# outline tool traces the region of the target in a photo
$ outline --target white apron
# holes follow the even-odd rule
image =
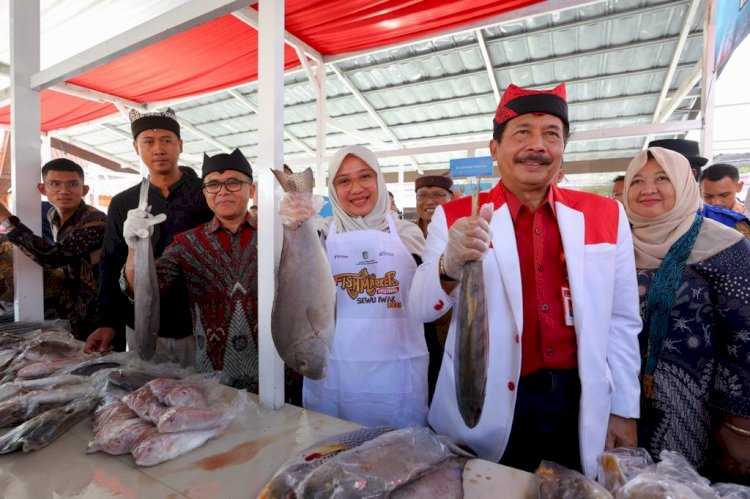
[[[388,215],[389,231],[365,230],[338,233],[335,224],[331,224],[326,242],[328,256],[337,289],[335,338],[325,378],[321,380],[304,379],[303,404],[305,408],[368,426],[387,425],[398,427],[426,424],[428,354],[424,337],[423,325],[409,317],[406,302],[417,265],[398,235],[392,218]]]

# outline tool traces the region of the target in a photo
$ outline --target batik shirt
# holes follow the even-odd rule
[[[156,263],[160,287],[163,291],[178,282],[184,282],[187,288],[196,345],[196,370],[200,372],[222,371],[224,384],[258,393],[257,308],[257,238],[255,222],[249,215],[234,234],[222,227],[217,219],[186,232],[177,235]]]
[[[48,214],[55,242],[50,242],[36,235],[26,226],[21,223],[8,233],[8,239],[34,261],[46,269],[61,269],[64,275],[60,297],[57,302],[62,310],[58,315],[70,320],[73,333],[79,339],[85,340],[90,333],[97,327],[98,320],[97,305],[98,281],[98,267],[106,226],[107,215],[82,201],[73,215],[63,225],[57,212],[53,207]]]
[[[684,455],[697,469],[705,465],[710,441],[717,424],[728,413],[750,418],[750,290],[750,242],[742,240],[732,246],[698,263],[686,266],[682,282],[678,288],[668,325],[668,329],[654,375],[653,398],[643,398],[639,429],[639,445],[648,449],[655,459],[664,448]],[[658,269],[638,269],[638,278],[642,317],[646,309],[646,297]],[[641,333],[640,342],[645,366],[648,341]]]

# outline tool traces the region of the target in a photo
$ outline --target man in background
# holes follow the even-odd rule
[[[700,187],[704,202],[711,205],[720,206],[739,213],[743,213],[745,209],[744,204],[737,199],[737,195],[742,191],[743,184],[740,180],[739,171],[734,165],[723,163],[718,163],[710,166],[703,171],[700,178]]]
[[[175,235],[210,221],[213,216],[202,193],[202,181],[191,168],[178,166],[182,145],[180,127],[172,110],[143,114],[131,109],[130,115],[134,149],[148,169],[150,182],[148,200],[152,215],[167,214],[167,221],[155,227],[151,241],[155,258],[159,258]],[[134,346],[134,309],[120,289],[120,275],[127,258],[128,247],[123,236],[123,224],[129,211],[138,208],[140,189],[140,183],[115,195],[110,203],[101,264],[100,315],[99,327],[87,340],[86,351],[106,352],[112,349],[123,350],[127,336],[129,346]],[[160,326],[154,362],[174,362],[189,366],[194,364],[195,349],[187,290],[184,284],[176,284],[160,296]],[[130,328],[125,334],[125,325]]]
[[[622,202],[623,198],[624,184],[625,175],[620,175],[615,177],[613,181],[612,188],[610,195],[611,198],[621,202]]]
[[[72,160],[60,158],[47,162],[42,168],[42,181],[37,187],[40,193],[47,197],[53,208],[48,211],[47,216],[52,232],[52,242],[35,234],[16,217],[11,214],[5,205],[0,202],[0,224],[5,228],[8,240],[45,269],[45,288],[59,281],[59,296],[54,297],[58,317],[70,320],[72,332],[76,338],[83,340],[98,326],[97,304],[99,264],[107,217],[104,213],[86,204],[83,199],[90,187],[84,184],[84,170]],[[58,280],[46,271],[57,269],[63,274]]]

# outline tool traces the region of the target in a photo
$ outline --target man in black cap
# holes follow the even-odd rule
[[[59,317],[70,320],[72,332],[76,338],[83,340],[98,326],[97,305],[98,281],[100,253],[105,231],[107,217],[103,212],[86,204],[83,199],[90,187],[84,183],[84,170],[76,163],[64,157],[48,161],[42,168],[42,181],[37,187],[40,193],[48,198],[53,207],[46,214],[51,226],[53,238],[52,242],[35,234],[0,202],[0,223],[5,229],[9,241],[21,249],[25,254],[47,270],[62,269],[61,294],[53,298]],[[45,273],[45,292],[55,279],[56,273]]]
[[[479,216],[472,216],[472,197],[459,198],[437,208],[431,222],[421,265],[416,272],[409,296],[409,307],[415,319],[431,322],[451,308],[455,310],[428,419],[434,430],[471,447],[481,458],[533,472],[544,458],[596,476],[597,458],[605,448],[636,445],[636,422],[640,403],[638,335],[642,329],[631,231],[622,205],[606,197],[557,187],[569,130],[565,84],[550,90],[534,90],[508,86],[495,113],[490,151],[501,173],[501,181],[488,192],[479,193]],[[488,328],[485,355],[463,362],[455,347],[468,331],[459,329],[458,310],[463,267],[467,261],[482,261]],[[469,383],[456,384],[456,378],[485,379],[484,389],[467,390]],[[467,297],[468,307],[476,296]]]
[[[134,149],[148,169],[150,184],[148,200],[153,215],[166,214],[167,222],[157,226],[151,239],[155,257],[160,256],[175,235],[207,222],[213,215],[202,194],[202,182],[191,168],[177,166],[182,149],[180,128],[173,111],[169,109],[162,112],[142,114],[132,109],[130,115]],[[120,275],[129,250],[123,235],[123,224],[129,211],[138,208],[140,183],[114,196],[109,206],[107,227],[101,259],[99,304],[100,310],[99,328],[87,339],[86,351],[106,352],[112,349],[123,350],[125,346],[125,325],[129,325],[130,338],[134,321],[134,309],[120,289]],[[177,284],[161,295],[161,322],[154,362],[176,362],[193,366],[194,342],[185,284]]]
[[[212,157],[204,156],[203,169],[203,194],[214,215],[213,220],[176,236],[155,264],[162,294],[178,283],[186,283],[187,287],[196,345],[195,369],[199,372],[222,372],[224,384],[258,393],[257,306],[257,244],[256,219],[249,214],[248,205],[255,191],[251,166],[239,150],[235,149],[231,154],[218,154]],[[154,215],[143,219],[141,210],[131,210],[124,225],[124,237],[130,248],[125,274],[131,290],[134,280],[135,243],[139,237],[151,231]]]
[[[416,179],[415,183],[417,219],[416,223],[420,228],[425,238],[427,237],[429,223],[436,208],[446,202],[452,200],[452,190],[453,182],[451,178],[443,175],[426,175]]]
[[[660,147],[674,151],[681,154],[688,159],[694,177],[696,181],[700,178],[701,172],[701,168],[708,162],[707,158],[700,156],[699,144],[697,141],[682,139],[660,139],[651,141],[648,145],[648,148],[655,147]]]

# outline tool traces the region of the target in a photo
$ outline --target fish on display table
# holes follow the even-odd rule
[[[277,286],[272,313],[272,335],[277,351],[287,365],[299,373],[311,379],[321,379],[325,377],[327,361],[332,346],[335,329],[335,301],[336,291],[329,263],[312,220],[307,220],[294,230],[284,225],[283,230],[283,243],[278,272]],[[298,194],[307,193],[312,197],[313,181],[312,169],[308,168],[303,173],[291,174],[276,170],[271,170],[285,192]]]
[[[175,433],[153,433],[146,436],[139,441],[132,450],[132,454],[138,466],[153,466],[180,456],[201,446],[211,439],[219,435],[225,430],[220,426],[208,430],[190,431]]]

